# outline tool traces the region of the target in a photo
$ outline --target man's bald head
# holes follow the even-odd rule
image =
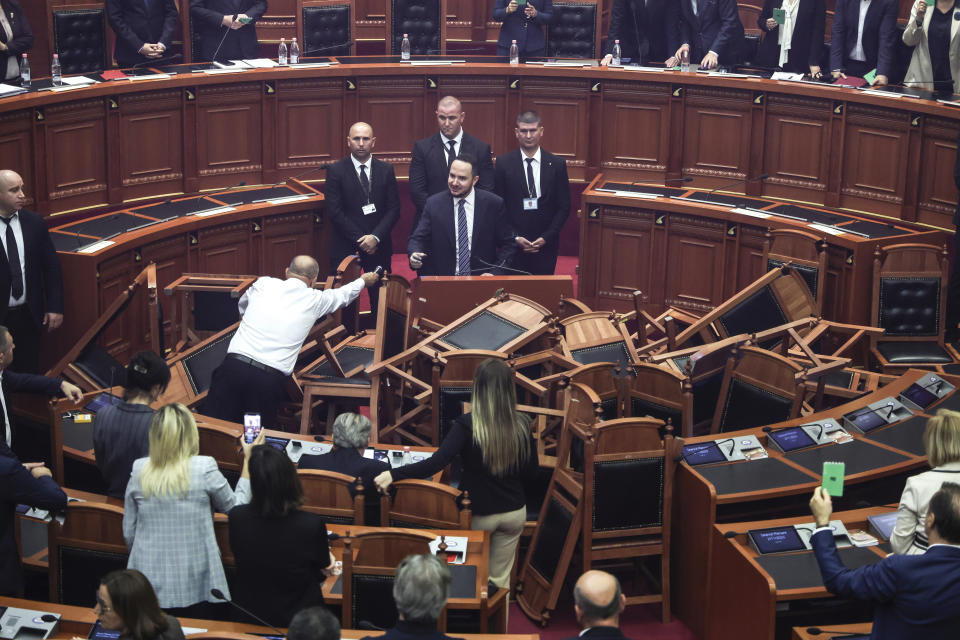
[[[23,181],[20,175],[11,170],[0,170],[0,215],[6,218],[10,216],[21,208],[26,204],[26,197],[23,188]]]
[[[436,113],[441,134],[448,139],[454,139],[459,135],[465,115],[462,109],[461,102],[456,98],[452,96],[446,96],[438,102]]]
[[[291,262],[287,270],[287,277],[296,277],[305,281],[309,286],[316,280],[319,274],[319,266],[316,260],[310,256],[304,255],[297,255]]]
[[[625,599],[621,592],[620,584],[614,576],[603,571],[591,570],[583,574],[578,580],[574,589],[574,598],[577,617],[584,629],[595,626],[617,626],[619,617],[625,606]]]
[[[351,153],[359,162],[364,163],[368,161],[375,146],[376,140],[373,131],[372,126],[364,122],[356,122],[350,127],[347,140],[349,149]]]

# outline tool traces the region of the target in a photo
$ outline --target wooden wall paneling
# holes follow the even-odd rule
[[[285,38],[288,45],[294,37],[298,37],[298,26],[301,22],[301,18],[298,12],[298,5],[297,0],[269,0],[266,14],[256,23],[257,37],[261,45],[277,45],[281,37]],[[270,57],[276,57],[276,51],[270,51]],[[301,51],[303,50],[301,41]]]
[[[197,175],[200,189],[223,188],[234,185],[243,180],[253,184],[262,183],[262,124],[261,111],[262,83],[247,82],[230,85],[222,85],[198,88],[197,98],[198,102],[196,126]]]
[[[504,77],[492,77],[460,76],[460,77],[439,77],[437,99],[450,95],[459,99],[466,115],[463,126],[470,134],[490,144],[494,157],[517,147],[514,130],[516,117],[519,113],[508,112],[508,93],[512,98],[516,92],[510,92],[508,79]],[[431,115],[432,128],[428,128],[424,133],[424,137],[437,130],[436,104],[429,104],[424,107]]]
[[[107,190],[108,172],[108,144],[106,126],[106,101],[101,98],[47,106],[42,109],[43,125],[42,129],[45,140],[45,161],[46,195],[52,209],[61,211],[106,204],[109,202]]]
[[[234,274],[246,274],[256,269],[259,265],[251,262],[251,249],[250,231],[252,220],[242,220],[190,233],[192,238],[196,238],[197,258],[196,266],[198,272],[205,273]]]
[[[346,143],[347,127],[357,120],[367,122],[373,127],[377,140],[375,153],[380,160],[397,165],[397,172],[406,175],[415,141],[428,134],[419,129],[417,124],[423,122],[426,106],[424,96],[424,80],[419,77],[395,77],[365,78],[358,80],[358,101],[356,118],[345,124],[342,130],[344,138],[343,154],[346,155]]]
[[[588,102],[590,93],[590,80],[565,80],[541,78],[528,78],[522,85],[522,99],[521,110],[534,109],[541,115],[545,130],[543,145],[553,153],[564,158],[567,164],[568,175],[571,180],[583,181],[587,176],[587,158],[589,158],[590,106]],[[504,133],[509,139],[508,148],[515,148],[517,144],[514,131],[516,114],[511,114],[501,122]]]
[[[622,176],[634,180],[647,180],[662,181],[667,174],[671,148],[671,86],[609,81],[602,84],[603,94],[602,113],[590,119],[602,122],[602,152],[599,169],[610,179],[616,179]]]
[[[831,148],[831,105],[829,101],[800,97],[768,94],[763,142],[763,157],[760,165],[770,177],[761,183],[762,195],[777,198],[785,198],[823,204],[826,196]]]
[[[197,87],[187,87],[182,89],[182,121],[183,125],[181,136],[183,153],[184,181],[184,192],[193,194],[199,190],[199,181],[197,177],[198,150],[199,148],[197,134],[198,110]]]
[[[748,178],[749,160],[752,133],[750,112],[752,96],[751,92],[728,89],[700,87],[688,87],[685,92],[685,121],[682,165],[684,174],[695,177],[694,187],[709,188],[723,185],[733,180]]]
[[[653,272],[655,268],[652,262],[654,212],[645,210],[604,207],[601,216],[603,221],[597,266],[599,281],[607,286],[598,292],[594,310],[612,310],[623,305],[624,301],[631,300],[634,290],[649,291],[654,278],[661,278],[662,274]]]
[[[727,222],[672,213],[668,223],[666,278],[664,306],[674,305],[698,312],[709,311],[723,300],[724,265],[725,259],[723,248],[727,227]]]
[[[727,274],[736,274],[735,278],[726,277],[724,281],[725,287],[724,298],[728,298],[750,284],[766,272],[766,266],[763,261],[763,248],[765,229],[757,226],[741,224],[736,225],[737,231],[736,237],[731,239],[728,231],[728,249],[734,261],[733,267],[725,270]]]
[[[846,111],[845,145],[843,151],[839,203],[840,207],[898,218],[904,201],[908,166],[908,118],[907,114],[886,109],[847,103]]]
[[[98,306],[95,317],[103,313],[129,286],[135,276],[133,259],[130,253],[125,252],[104,261],[98,265]],[[119,360],[129,353],[136,334],[135,327],[139,328],[143,326],[141,314],[138,310],[138,305],[132,304],[115,321],[108,326],[101,336],[99,344]]]
[[[177,319],[173,317],[173,298],[163,293],[163,289],[183,274],[191,271],[188,263],[187,240],[186,233],[177,235],[145,245],[138,250],[140,258],[138,264],[144,266],[152,262],[156,263],[157,274],[158,300],[163,310],[164,343],[169,349],[178,337],[174,328]],[[145,331],[138,335],[139,344],[133,346],[133,352],[149,348],[149,334]],[[139,327],[147,330],[146,322]]]
[[[323,250],[324,256],[318,255],[319,248],[314,231],[314,215],[312,211],[304,211],[295,213],[269,217],[264,219],[261,237],[262,249],[261,261],[254,274],[283,278],[286,268],[294,256],[301,255],[310,255],[316,257],[320,263],[322,272],[326,271],[328,260],[323,259],[329,250]]]
[[[353,32],[353,39],[358,42],[365,41],[379,41],[386,42],[389,34],[389,27],[386,22],[386,7],[390,0],[354,0],[354,8],[355,14]],[[353,51],[356,55],[356,46]]]
[[[593,309],[596,305],[599,288],[599,257],[600,251],[592,251],[588,252],[580,251],[578,270],[578,289],[577,294],[580,299]],[[603,231],[603,222],[601,216],[603,209],[600,205],[583,202],[579,222],[581,247],[590,246],[599,248]]]
[[[948,228],[952,226],[952,220],[956,208],[957,188],[952,174],[957,152],[957,123],[945,119],[925,116],[919,161],[914,167],[919,167],[919,171],[910,171],[917,178],[917,212],[916,221]]]
[[[323,80],[322,79],[281,81],[277,85],[276,166],[279,180],[334,160],[347,153],[346,140],[348,132],[344,124],[343,101],[343,82],[338,79]],[[303,178],[315,180],[322,177],[322,171]]]
[[[120,96],[116,100],[119,108],[110,112],[118,115],[118,136],[111,146],[116,148],[119,162],[110,164],[119,168],[117,188],[122,188],[122,200],[173,193],[182,193],[184,189],[184,151],[181,133],[183,126],[182,91],[170,90]]]
[[[33,121],[34,115],[32,110],[19,110],[0,115],[0,167],[9,168],[19,173],[23,180],[27,198],[27,206],[32,209],[38,209],[38,193],[36,185],[36,174],[34,170],[35,152],[33,142]]]
[[[473,23],[476,6],[487,4],[469,0],[447,0],[446,9],[446,37],[448,42],[471,42],[473,38]]]

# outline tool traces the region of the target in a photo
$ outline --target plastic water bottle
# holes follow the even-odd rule
[[[24,87],[31,87],[31,72],[27,53],[23,53],[20,64],[21,85]]]
[[[410,464],[412,461],[412,457],[411,450],[410,446],[403,446],[403,464]]]
[[[509,63],[512,65],[519,65],[519,51],[518,46],[516,40],[512,40],[511,46],[509,52]]]
[[[401,44],[401,61],[409,61],[411,56],[411,47],[409,39],[408,34],[404,33]]]
[[[688,49],[681,52],[681,72],[690,72],[690,58]]]
[[[612,53],[612,65],[621,65],[621,46],[619,40],[615,40],[615,41]]]
[[[60,86],[63,84],[62,77],[62,70],[58,55],[57,53],[54,53],[52,58],[51,67],[51,78],[54,86]]]
[[[300,56],[300,49],[295,36],[291,43],[289,53],[289,60],[290,64],[298,64]]]
[[[288,65],[288,50],[287,46],[285,42],[285,38],[281,38],[278,50],[278,61],[279,65]]]

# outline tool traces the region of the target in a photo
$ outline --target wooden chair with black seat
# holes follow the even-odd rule
[[[763,263],[767,271],[788,265],[795,269],[806,283],[815,301],[814,315],[820,316],[823,306],[825,289],[828,276],[828,244],[825,239],[807,232],[791,229],[768,229],[765,235],[763,250]]]
[[[804,369],[793,361],[770,351],[751,346],[741,346],[727,361],[711,424],[711,433],[716,433],[761,426],[791,419],[800,416],[805,394],[805,384]]]
[[[343,600],[341,620],[343,628],[358,628],[362,622],[383,629],[393,628],[397,620],[392,591],[396,568],[406,556],[430,554],[429,544],[435,539],[432,535],[420,532],[397,529],[384,529],[351,536],[349,530],[344,540],[341,583]],[[446,617],[444,613],[438,627],[445,630]]]
[[[447,485],[425,480],[397,480],[391,484],[388,495],[381,499],[381,522],[383,526],[422,529],[471,529],[471,516],[469,495]]]
[[[323,516],[329,523],[363,525],[365,520],[365,499],[362,479],[331,471],[311,469],[298,469],[297,474],[303,487],[304,499],[303,510]]]
[[[164,294],[171,299],[171,322],[174,333],[173,353],[177,353],[240,321],[238,301],[245,291],[257,280],[258,276],[197,273],[186,273],[164,287]]]
[[[651,417],[671,424],[675,432],[685,437],[693,437],[693,386],[689,377],[663,366],[645,363],[633,366],[630,376],[623,379],[624,393],[624,417]]]
[[[646,353],[648,344],[666,339],[665,350],[672,351],[676,349],[676,335],[699,320],[699,316],[690,311],[671,306],[656,316],[650,315],[644,307],[647,303],[647,298],[642,291],[636,290],[633,294],[634,310],[632,314],[632,320],[636,323],[637,331],[631,335],[639,352]],[[691,342],[695,345],[703,344],[703,340],[697,340],[696,335]]]
[[[230,343],[241,323],[237,322],[166,360],[171,372],[171,380],[166,390],[160,397],[160,402],[164,404],[179,402],[192,409],[198,408],[206,398],[210,385],[213,372],[223,361],[227,354]]]
[[[588,364],[598,362],[611,362],[619,366],[622,376],[631,365],[640,363],[633,341],[627,331],[625,324],[617,314],[608,312],[590,312],[569,317],[560,322],[565,339],[562,345],[565,356],[581,364]]]
[[[54,519],[47,525],[49,594],[50,601],[70,605],[89,607],[92,594],[98,589],[100,578],[110,571],[126,568],[129,554],[123,535],[123,508],[117,504],[91,501],[73,501],[68,503],[63,524]]]
[[[870,335],[871,354],[885,373],[901,373],[909,368],[932,368],[947,372],[954,371],[960,360],[957,353],[944,339],[945,328],[944,324],[948,276],[946,247],[915,243],[905,243],[876,248],[874,256],[872,319],[876,325],[884,330],[884,335]]]

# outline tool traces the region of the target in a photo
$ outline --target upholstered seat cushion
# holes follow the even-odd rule
[[[890,364],[936,363],[949,363],[953,361],[952,357],[942,346],[935,342],[878,342],[877,349]]]

